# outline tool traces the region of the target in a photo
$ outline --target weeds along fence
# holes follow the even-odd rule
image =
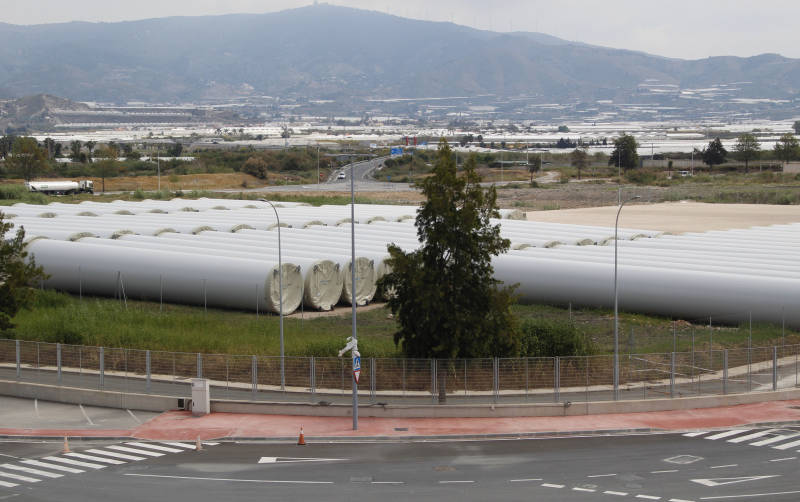
[[[169,352],[71,345],[3,339],[0,343],[0,379],[68,387],[183,397],[191,396],[191,378],[209,378],[214,399],[327,403],[350,402],[352,369],[350,358],[314,357],[285,357],[283,363],[285,375],[281,386],[281,357]],[[372,358],[362,360],[359,393],[371,403],[436,403],[443,394],[449,403],[589,402],[613,400],[613,356],[604,355],[581,357],[460,359],[456,360]],[[781,390],[798,387],[800,345],[736,349],[620,355],[619,399],[651,399]]]

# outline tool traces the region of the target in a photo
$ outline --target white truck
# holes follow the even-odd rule
[[[50,195],[60,195],[80,193],[94,193],[93,185],[93,181],[89,180],[82,180],[78,181],[52,181],[26,182],[25,184],[29,191],[34,192],[38,192]]]

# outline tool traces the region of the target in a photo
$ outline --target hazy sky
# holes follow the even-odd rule
[[[537,31],[568,39],[606,46],[639,50],[670,57],[701,58],[716,55],[747,56],[769,52],[800,59],[800,0],[761,0],[756,2],[740,0],[605,0],[601,2],[594,0],[331,0],[327,3],[387,12],[399,16],[456,23],[496,31]],[[15,24],[34,24],[73,21],[116,21],[180,15],[201,15],[249,12],[261,13],[308,5],[310,0],[1,0],[0,21]]]

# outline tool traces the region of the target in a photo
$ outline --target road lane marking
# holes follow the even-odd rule
[[[682,435],[685,437],[697,437],[708,433],[708,431],[697,431],[696,432],[686,433]]]
[[[714,466],[708,467],[711,469],[716,469],[734,467],[738,467],[738,464],[727,464],[729,465],[724,465]]]
[[[34,404],[35,414],[37,418],[41,418],[38,407],[38,398],[35,398],[34,400]]]
[[[800,435],[800,433],[795,433],[791,434],[787,434],[781,435],[775,437],[760,441],[749,444],[752,446],[763,446],[783,441]]]
[[[617,474],[602,474],[600,475],[592,475],[586,476],[589,478],[609,477],[617,476]]]
[[[314,462],[337,461],[344,461],[349,459],[333,458],[307,458],[285,457],[260,457],[258,464],[281,463],[295,463]]]
[[[405,483],[406,482],[398,481],[372,481],[371,484],[378,484],[397,485],[401,485]]]
[[[193,450],[196,448],[195,445],[186,444],[178,442],[172,442],[162,441],[161,444],[170,445],[168,446],[173,446],[186,449]]]
[[[547,483],[542,483],[541,485],[542,487],[553,488],[558,488],[556,489],[564,488],[564,485],[553,484]]]
[[[89,425],[94,426],[96,426],[95,425],[90,418],[86,412],[82,404],[79,404],[79,409],[80,407],[81,412],[87,421]]]
[[[693,502],[693,501],[681,499],[670,498],[672,499],[669,499],[669,502]]]
[[[63,455],[76,458],[93,461],[101,462],[110,464],[115,465],[121,465],[127,462],[108,458],[102,458],[98,456],[87,455],[73,452],[68,453],[64,453]]]
[[[126,410],[131,417],[139,424],[142,424],[141,420],[129,409],[126,409]]]
[[[589,492],[593,493],[597,491],[595,489],[591,489],[579,487],[573,487],[572,490],[574,491],[585,492]]]
[[[210,481],[239,482],[271,484],[335,484],[331,481],[316,481],[294,480],[268,480],[246,479],[224,478],[191,477],[187,476],[158,475],[150,474],[144,474],[126,473],[125,476],[160,478],[189,480]]]
[[[43,457],[44,461],[45,460],[63,463],[70,465],[74,465],[80,467],[84,467],[94,469],[102,469],[108,466],[94,463],[85,462],[74,460],[67,458],[62,458],[53,456]]]
[[[691,481],[705,486],[712,487],[739,483],[759,480],[777,477],[781,475],[763,475],[761,476],[750,476],[730,478],[720,478],[698,479],[692,479]]]
[[[18,484],[9,482],[1,481],[0,482],[0,487],[12,488],[15,487],[19,486]]]
[[[706,437],[705,439],[710,440],[714,440],[721,439],[732,436],[740,434],[747,433],[753,429],[735,429],[733,430],[726,431],[719,433],[715,434],[711,436]]]
[[[735,495],[721,496],[701,497],[700,500],[711,500],[728,499],[749,498],[762,497],[783,495],[794,494],[800,494],[800,490],[796,491],[778,492],[767,493],[747,494]]]
[[[19,462],[27,465],[31,465],[47,469],[61,471],[76,474],[82,473],[86,472],[86,471],[69,467],[42,462],[35,460],[22,460]]]
[[[800,440],[796,440],[798,441],[794,441],[776,446],[772,447],[774,449],[780,450],[784,450],[792,448],[798,446],[800,446]]]
[[[185,450],[175,448],[171,448],[155,444],[149,443],[129,442],[125,445],[133,446],[139,448],[151,449],[159,451],[164,451],[170,453],[181,453]]]
[[[442,484],[455,484],[462,483],[466,484],[473,483],[476,481],[470,480],[441,480],[437,483]]]
[[[767,435],[776,431],[776,429],[767,429],[743,436],[728,440],[728,442],[733,443],[739,443],[758,438]]]
[[[144,455],[154,457],[160,457],[165,455],[159,452],[142,450],[143,449],[136,449],[118,445],[110,445],[105,448],[137,455]]]
[[[788,457],[786,458],[782,458],[769,460],[769,462],[778,462],[791,460],[795,460],[798,458],[796,457]]]
[[[666,470],[652,471],[649,473],[653,474],[670,473],[679,472],[679,470],[675,469],[671,469],[673,470]]]
[[[19,466],[12,464],[1,464],[0,468],[16,470],[30,474],[42,476],[52,478],[58,478],[63,477],[63,475],[32,468]]]
[[[528,478],[526,479],[514,479],[508,481],[510,482],[525,482],[542,481],[542,478]]]
[[[139,457],[120,453],[112,452],[96,449],[85,450],[89,453],[105,456],[116,458],[121,458],[121,459],[134,461],[145,460],[145,457]]]
[[[627,496],[628,494],[627,492],[623,492],[613,491],[608,490],[603,492],[604,494],[618,496]]]
[[[659,496],[655,496],[640,494],[639,494],[634,497],[637,498],[638,498],[650,500],[659,500],[662,498]]]
[[[3,477],[20,481],[35,483],[41,481],[39,479],[21,475],[9,473],[4,472],[0,471],[0,477]]]

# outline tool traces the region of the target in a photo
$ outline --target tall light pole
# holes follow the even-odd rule
[[[318,143],[317,145],[317,170],[318,186],[320,183],[320,147]]]
[[[285,390],[284,339],[283,314],[283,304],[282,299],[283,295],[282,278],[282,266],[281,245],[280,228],[281,226],[277,210],[273,203],[263,198],[258,200],[261,202],[267,203],[273,210],[276,216],[278,233],[278,254],[279,288],[279,325],[280,347],[280,362],[281,384],[281,391]]]
[[[640,196],[636,196],[620,203],[616,217],[614,243],[614,373],[613,378],[614,400],[619,400],[619,327],[618,304],[618,222],[621,211],[625,203],[641,198]],[[618,196],[621,200],[621,190],[620,188]]]
[[[354,223],[354,207],[355,203],[354,192],[354,166],[351,165],[350,171],[351,187],[351,292],[352,314],[352,341],[357,343],[356,316],[356,273],[355,271],[356,265]],[[354,373],[352,376],[352,404],[353,408],[352,412],[353,420],[352,426],[353,430],[358,430],[358,386]]]

